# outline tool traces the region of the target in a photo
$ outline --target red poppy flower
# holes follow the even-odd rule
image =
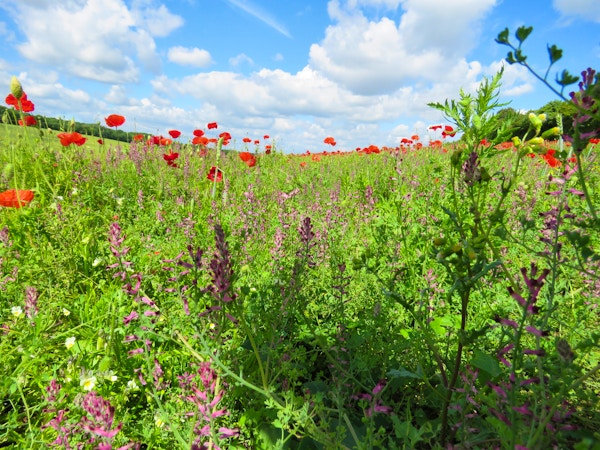
[[[332,137],[327,137],[324,139],[324,143],[327,144],[334,146],[336,145],[335,139]]]
[[[434,131],[438,129],[441,129],[442,127],[442,125],[433,125],[429,127],[429,129]]]
[[[550,149],[552,150],[548,150],[545,154],[541,155],[543,159],[547,162],[549,166],[554,168],[559,166],[562,164],[561,163],[558,159],[553,156],[555,152],[555,150]]]
[[[412,134],[411,138],[414,142],[415,141],[420,139],[419,135],[415,135],[417,134],[413,135]]]
[[[259,145],[260,143],[260,141],[258,140],[254,140],[254,145]]]
[[[160,136],[159,144],[163,146],[167,146],[172,144],[172,140],[168,138]]]
[[[214,182],[216,176],[216,182],[221,182],[223,178],[223,172],[219,169],[217,167],[213,166],[207,175],[207,177],[209,180]]]
[[[222,137],[224,141],[228,141],[231,140],[231,136],[229,132],[222,132],[219,136],[221,139]]]
[[[239,155],[240,159],[245,162],[249,160],[254,158],[254,156],[249,152],[240,152]]]
[[[193,135],[197,137],[202,137],[204,135],[204,131],[200,129],[196,129],[193,131]]]
[[[265,140],[269,139],[271,137],[268,135],[264,135],[263,138]]]
[[[177,167],[176,160],[179,156],[179,153],[173,152],[169,152],[171,153],[163,154],[163,158],[167,163],[169,166],[173,167]]]
[[[109,127],[118,127],[124,124],[125,122],[125,117],[121,115],[113,114],[112,114],[105,118],[106,125]]]
[[[457,132],[450,126],[445,124],[444,129],[442,132],[442,136],[443,138],[455,136]]]
[[[243,140],[244,143],[249,143],[253,141],[248,137],[244,137]]]
[[[212,122],[207,124],[207,128],[210,130],[211,129],[217,129],[218,125],[216,122]]]
[[[140,141],[144,139],[144,135],[142,134],[137,134],[133,136],[133,140],[136,141]]]
[[[21,126],[33,126],[37,124],[35,117],[28,115],[24,117],[24,121],[21,119],[18,120],[18,124]]]
[[[181,134],[182,133],[178,130],[172,130],[168,131],[168,133],[173,139],[177,139]]]
[[[252,154],[248,152],[241,152],[239,155],[241,160],[245,162],[248,166],[248,167],[252,167],[256,165],[256,160],[253,154]]]
[[[413,143],[413,141],[407,138],[403,138],[401,141],[401,144],[405,144],[409,145]]]
[[[63,132],[56,135],[60,139],[61,145],[66,147],[72,144],[79,146],[83,145],[87,139],[77,132],[73,132],[67,133]]]
[[[99,139],[97,140],[98,144],[103,145],[104,143],[102,139]]]
[[[594,145],[600,143],[600,138],[591,138],[589,141],[589,143]]]
[[[192,144],[196,145],[200,145],[205,146],[208,144],[208,138],[204,136],[195,136],[192,141]]]
[[[19,208],[26,205],[32,201],[34,197],[34,192],[30,190],[19,190],[11,189],[0,193],[0,206],[7,207]]]
[[[11,93],[6,97],[5,101],[8,105],[13,106],[17,110],[22,110],[22,112],[33,112],[35,107],[33,103],[27,98],[27,95],[24,91],[20,99],[18,99]]]

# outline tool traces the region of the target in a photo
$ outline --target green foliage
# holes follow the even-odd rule
[[[247,167],[234,152],[145,144],[61,148],[47,131],[5,128],[0,145],[3,185],[35,190],[34,201],[20,208],[3,208],[0,218],[0,316],[4,375],[0,380],[0,446],[21,448],[145,445],[150,448],[190,447],[310,449],[483,448],[592,448],[599,445],[597,388],[600,381],[600,337],[597,313],[600,254],[596,214],[599,176],[597,149],[585,136],[589,129],[576,124],[572,151],[559,146],[549,156],[544,141],[561,118],[581,118],[582,109],[558,101],[524,116],[498,102],[502,72],[483,81],[475,93],[460,92],[458,99],[433,104],[462,134],[460,141],[440,148],[394,149],[378,154],[330,155],[317,162],[303,155],[257,154],[257,167]],[[526,65],[521,45],[533,30],[523,27],[517,33],[512,59]],[[206,177],[215,162],[224,173],[224,181],[211,181]],[[167,165],[162,156],[177,148],[177,166]],[[560,48],[548,47],[551,64],[561,59]],[[579,94],[593,98],[596,77]],[[510,46],[507,29],[497,40]],[[595,117],[578,121],[593,128]],[[512,138],[514,151],[506,151],[505,141]]]

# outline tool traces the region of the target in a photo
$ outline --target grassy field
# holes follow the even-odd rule
[[[532,134],[512,143],[484,141],[473,127],[459,143],[297,156],[231,145],[232,152],[175,141],[167,146],[146,142],[62,145],[54,132],[10,126],[0,126],[0,158],[3,188],[34,191],[34,200],[21,207],[0,210],[0,307],[2,370],[0,380],[0,447],[25,448],[371,449],[458,448],[600,449],[599,302],[600,294],[597,217],[599,172],[598,149],[594,143],[576,154],[567,145],[539,143],[532,118]],[[235,150],[253,152],[254,165],[246,163]],[[209,178],[213,166],[222,176]]]

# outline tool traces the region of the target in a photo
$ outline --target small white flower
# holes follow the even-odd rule
[[[92,266],[95,267],[96,267],[102,263],[102,258],[98,257],[97,259],[96,257],[92,263]]]
[[[72,336],[73,337],[68,337],[65,341],[65,345],[67,349],[71,349],[74,345],[76,340],[76,337]]]
[[[69,316],[71,313],[68,309],[64,308],[62,308],[62,312],[64,316]]]
[[[130,390],[137,390],[138,388],[137,384],[136,384],[135,380],[129,380],[127,383],[127,388]]]
[[[14,317],[19,318],[23,316],[24,315],[23,310],[21,306],[15,306],[11,308],[11,312]]]
[[[118,380],[118,376],[113,373],[115,372],[111,371],[108,371],[108,372],[104,374],[104,378],[111,381],[112,382],[114,382]]]
[[[80,386],[86,391],[90,391],[95,387],[97,380],[98,379],[94,376],[89,376],[83,375],[80,379]]]
[[[154,416],[155,421],[155,425],[157,428],[161,428],[164,426],[164,422],[161,417],[158,414]]]

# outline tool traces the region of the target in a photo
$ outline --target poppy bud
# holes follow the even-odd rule
[[[23,90],[21,84],[16,76],[12,76],[10,84],[10,90],[14,97],[18,100],[22,99],[23,94]]]
[[[521,144],[522,143],[520,138],[515,136],[511,140],[515,147],[519,147]]]

